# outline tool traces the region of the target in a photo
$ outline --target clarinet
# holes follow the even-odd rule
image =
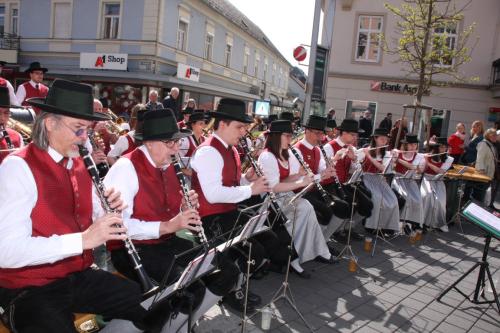
[[[244,136],[239,139],[241,148],[243,149],[247,158],[254,170],[256,175],[263,178],[264,174],[262,170],[255,159],[251,154],[250,148],[248,146],[246,141],[246,137]],[[272,205],[273,205],[276,212],[277,214],[280,210],[279,205],[277,201],[276,195],[273,191],[269,191],[268,194],[271,200]]]
[[[328,193],[323,187],[320,183],[320,180],[319,180],[314,177],[313,176],[314,183],[322,198],[324,200],[328,207],[332,207],[335,203],[331,197]],[[304,169],[308,174],[312,174],[314,175],[312,171],[309,166],[305,162],[294,147],[290,145],[289,144],[289,148],[295,157],[299,162]]]
[[[8,133],[3,124],[1,124],[0,127],[0,131],[2,134],[4,139],[5,139],[7,146],[8,149],[10,150],[15,149],[15,148]]]
[[[341,183],[336,174],[334,174],[333,177],[334,182],[337,188],[338,192],[344,201],[345,199],[346,201],[346,195],[343,189],[343,187]],[[326,151],[324,150],[323,146],[319,145],[320,150],[323,155],[325,162],[328,167],[330,167],[330,162],[328,158],[327,157]]]
[[[189,192],[190,188],[188,186],[180,165],[179,161],[174,154],[172,157],[172,164],[181,187],[183,196],[187,206],[190,209],[195,209],[194,205],[191,202],[189,198]],[[199,225],[198,236],[201,244],[206,252],[209,248],[209,243],[204,231],[203,226]]]
[[[100,135],[93,130],[94,129],[89,129],[88,132],[88,137],[91,144],[94,150],[96,150],[100,149],[94,137]],[[96,166],[99,172],[99,176],[102,178],[106,175],[109,170],[109,166],[106,162],[102,162]]]
[[[146,298],[152,295],[158,288],[158,286],[154,285],[151,279],[146,272],[142,264],[138,253],[132,241],[127,237],[124,242],[129,257],[136,272],[143,290],[143,296]],[[99,176],[98,170],[89,152],[83,145],[79,145],[79,152],[91,177],[94,184],[102,206],[106,213],[113,213],[116,211],[111,208],[104,194],[105,190],[105,187]]]

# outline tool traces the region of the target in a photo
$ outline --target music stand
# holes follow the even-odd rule
[[[292,293],[289,284],[288,280],[292,254],[293,242],[295,234],[296,213],[297,207],[295,203],[301,197],[308,192],[311,187],[315,185],[312,182],[298,193],[293,196],[284,206],[284,208],[290,205],[294,207],[293,219],[289,220],[292,224],[291,241],[290,240],[288,260],[286,268],[285,278],[280,287],[274,294],[270,302],[266,306],[273,305],[273,313],[276,308],[275,303],[282,299],[286,301],[290,307],[294,310],[304,323],[308,329],[312,332],[314,332],[314,328],[310,325],[302,314],[297,307]],[[242,328],[242,332],[244,332],[244,328]]]
[[[477,202],[469,201],[461,212],[462,217],[471,222],[480,228],[486,233],[485,238],[485,244],[481,260],[477,262],[455,282],[439,295],[437,299],[440,302],[443,296],[447,294],[450,290],[454,289],[471,302],[475,304],[491,304],[496,303],[499,314],[500,312],[500,305],[499,296],[497,293],[487,259],[490,244],[492,237],[500,240],[500,218],[496,216],[489,210],[482,207]],[[476,269],[479,267],[479,273],[472,299],[456,286]],[[486,283],[486,277],[488,280],[493,293],[494,300],[487,300],[484,294],[484,290]],[[484,299],[484,301],[479,301],[479,295]]]

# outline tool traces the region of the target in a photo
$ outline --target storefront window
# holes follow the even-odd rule
[[[142,87],[128,85],[108,84],[97,83],[93,86],[95,86],[96,94],[99,99],[106,99],[108,103],[109,107],[116,115],[125,117],[127,118],[131,111],[132,107],[142,101]]]

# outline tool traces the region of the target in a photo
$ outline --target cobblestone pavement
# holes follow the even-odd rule
[[[393,240],[391,245],[379,241],[373,258],[362,250],[363,243],[355,240],[352,247],[363,269],[355,273],[348,272],[348,261],[342,260],[339,264],[327,265],[312,262],[303,266],[314,275],[307,281],[294,274],[290,275],[290,286],[298,308],[316,332],[441,332],[445,333],[474,332],[500,332],[500,314],[492,304],[474,305],[453,289],[442,299],[442,303],[436,301],[437,296],[471,267],[482,255],[484,240],[481,230],[467,222],[463,222],[464,236],[458,233],[459,229],[456,225],[447,233],[428,233],[417,244],[411,245],[408,238],[401,236]],[[195,332],[241,332],[240,317],[219,306],[215,306],[205,316]],[[276,304],[270,332],[309,332],[307,328],[295,312],[282,301]],[[251,280],[251,290],[262,296],[265,302],[269,301],[284,279],[284,275],[272,273],[260,281]],[[500,286],[500,242],[493,239],[489,257],[490,268],[496,282],[497,291]],[[473,292],[477,278],[477,270],[458,285],[465,293]],[[260,313],[247,326],[247,332],[260,332]],[[492,298],[492,293],[487,291],[486,295]]]

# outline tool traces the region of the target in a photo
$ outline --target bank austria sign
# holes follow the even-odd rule
[[[370,84],[370,91],[376,91],[394,93],[413,95],[415,95],[417,91],[418,87],[414,85],[407,84],[401,83],[395,83],[383,81],[372,81]]]
[[[80,53],[80,69],[90,69],[113,70],[127,70],[128,54],[112,53]]]

